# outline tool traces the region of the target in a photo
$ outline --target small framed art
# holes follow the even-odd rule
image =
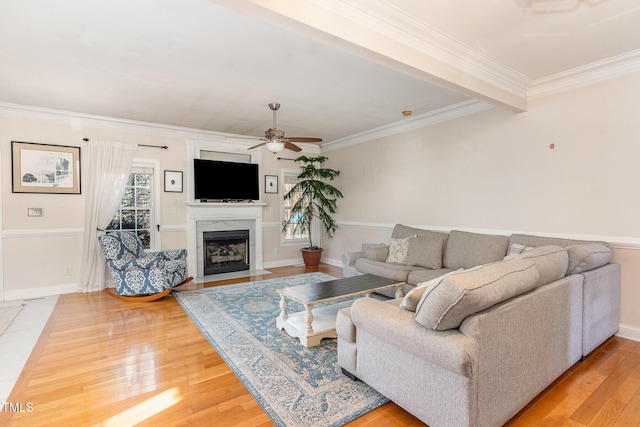
[[[80,147],[12,141],[12,193],[19,193],[81,194],[80,182]]]
[[[183,192],[183,171],[178,171],[164,170],[164,192]]]
[[[272,193],[277,194],[278,192],[278,176],[274,175],[265,175],[265,193]]]

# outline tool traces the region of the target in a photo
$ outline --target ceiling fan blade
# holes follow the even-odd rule
[[[290,142],[284,142],[286,148],[293,151],[298,152],[302,151],[302,149],[296,145]]]
[[[323,141],[322,138],[301,137],[289,137],[287,138],[291,141],[298,142],[315,143],[319,143]]]
[[[249,150],[259,147],[266,144],[266,142],[262,142],[262,143],[256,145],[249,148],[247,149]]]

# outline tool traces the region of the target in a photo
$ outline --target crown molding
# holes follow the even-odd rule
[[[598,83],[610,79],[640,71],[640,50],[633,51],[590,64],[533,81],[528,94],[529,98],[545,96]]]
[[[255,140],[246,140],[245,136],[146,122],[114,118],[14,104],[0,103],[0,117],[14,118],[41,121],[52,123],[70,125],[75,128],[82,128],[86,127],[122,131],[159,136],[184,138],[190,140],[222,140],[238,145],[251,146],[255,144]],[[458,104],[392,123],[323,144],[319,146],[314,144],[302,143],[296,144],[306,152],[313,153],[319,153],[333,150],[408,131],[453,119],[491,108],[488,104],[474,100],[470,100]]]
[[[192,140],[212,140],[223,141],[245,149],[255,146],[259,138],[213,131],[148,122],[138,121],[86,114],[52,109],[0,102],[0,117],[35,120],[51,123],[69,125],[76,129],[81,129],[86,127],[143,134],[166,137],[171,137]],[[311,153],[319,153],[320,149],[317,144],[307,143],[296,143],[303,151]]]
[[[492,108],[494,106],[475,100],[469,100],[420,115],[415,116],[365,131],[343,138],[322,144],[322,152],[344,148],[366,142],[384,137],[401,133],[465,116]]]
[[[419,51],[423,52],[447,64],[516,96],[529,99],[561,92],[593,84],[613,78],[640,71],[640,49],[550,76],[534,80],[496,61],[408,14],[388,0],[370,0],[366,2],[355,0],[310,0],[324,8]]]
[[[326,9],[409,47],[442,61],[452,67],[512,94],[517,97],[526,99],[528,89],[531,83],[531,79],[506,66],[491,59],[486,55],[462,43],[456,39],[407,13],[387,0],[369,0],[365,2],[357,0],[310,0]]]
[[[245,147],[253,146],[259,138],[248,137],[244,135],[239,135],[157,123],[132,120],[60,110],[18,104],[4,103],[0,102],[0,117],[33,120],[51,123],[69,125],[74,129],[93,128],[167,137],[175,137],[191,139],[223,139]]]

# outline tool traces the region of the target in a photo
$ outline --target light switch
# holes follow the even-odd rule
[[[28,208],[28,216],[31,217],[42,217],[43,215],[43,208]]]

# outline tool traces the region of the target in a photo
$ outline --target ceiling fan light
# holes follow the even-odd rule
[[[284,143],[280,141],[276,140],[271,140],[273,141],[270,141],[265,144],[267,149],[271,152],[274,153],[278,153],[282,151],[285,147]]]

